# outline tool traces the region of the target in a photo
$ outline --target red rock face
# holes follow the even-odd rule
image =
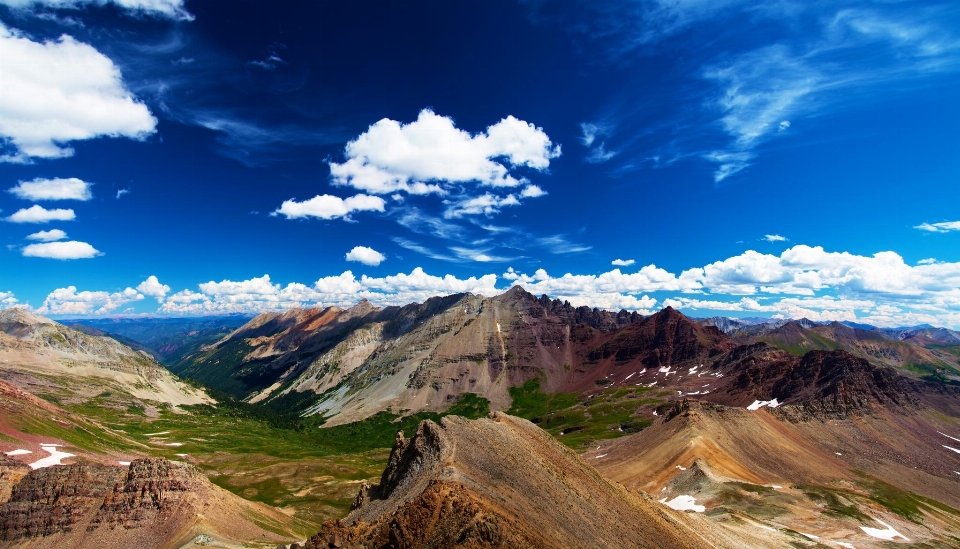
[[[156,527],[184,510],[189,518],[194,511],[182,508],[189,496],[202,493],[208,481],[201,473],[189,465],[173,463],[160,458],[134,460],[129,468],[85,463],[45,468],[29,472],[13,488],[10,499],[0,507],[0,540],[8,541],[26,538],[44,537],[59,533],[69,533],[75,530],[90,532],[99,529],[120,526],[128,530],[143,526]]]

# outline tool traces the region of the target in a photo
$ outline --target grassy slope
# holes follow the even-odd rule
[[[645,387],[627,387],[607,389],[583,401],[573,394],[557,393],[548,394],[541,391],[539,380],[535,378],[509,390],[514,402],[507,413],[529,419],[573,449],[580,450],[597,440],[610,439],[639,431],[652,423],[652,409],[664,402],[657,390]]]

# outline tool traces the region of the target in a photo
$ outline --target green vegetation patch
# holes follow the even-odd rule
[[[544,393],[540,388],[540,380],[535,378],[509,390],[514,402],[507,413],[529,419],[573,449],[580,449],[598,440],[609,439],[640,431],[651,424],[653,417],[636,417],[640,408],[653,407],[662,403],[661,399],[649,398],[652,389],[644,387],[631,387],[609,388],[581,400],[576,395],[565,393]]]
[[[860,471],[853,471],[863,479],[859,484],[870,492],[870,499],[897,514],[915,523],[922,523],[922,511],[935,509],[953,516],[960,518],[960,511],[938,501],[911,493],[896,487]]]

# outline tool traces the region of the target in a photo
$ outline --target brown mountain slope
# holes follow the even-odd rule
[[[690,496],[721,524],[731,517],[777,529],[788,529],[862,547],[874,547],[878,542],[859,527],[876,527],[875,519],[881,519],[912,540],[942,546],[960,527],[960,468],[960,459],[943,445],[951,441],[944,433],[960,432],[960,420],[929,411],[903,414],[876,407],[871,414],[824,421],[811,419],[794,405],[755,411],[687,400],[662,406],[654,424],[639,433],[604,444],[584,455],[603,475],[631,489],[639,488],[667,498]]]
[[[307,542],[307,548],[348,547],[386,548],[445,547],[557,548],[720,547],[763,547],[783,540],[776,535],[751,537],[716,531],[701,517],[686,516],[604,479],[579,457],[527,421],[495,412],[490,418],[471,421],[451,416],[439,423],[423,422],[410,440],[399,437],[379,485],[359,494],[356,509],[343,521],[331,522]]]
[[[42,547],[119,549],[132,547],[155,548],[181,547],[199,536],[205,536],[220,546],[224,542],[246,545],[249,541],[265,546],[290,537],[284,533],[286,518],[282,513],[241,499],[210,484],[204,475],[189,465],[155,458],[135,460],[127,467],[87,464],[55,466],[30,472],[14,486],[9,500],[0,506],[0,547],[21,549]]]
[[[48,393],[58,388],[73,394],[91,396],[110,389],[120,390],[136,398],[176,405],[205,403],[211,401],[204,393],[181,382],[148,354],[134,350],[108,337],[91,336],[18,308],[0,310],[0,378],[34,393],[38,387]]]

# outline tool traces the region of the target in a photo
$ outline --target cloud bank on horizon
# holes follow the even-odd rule
[[[306,307],[351,306],[364,298],[379,306],[404,305],[437,296],[466,292],[492,297],[518,284],[535,295],[543,294],[581,306],[615,310],[624,309],[649,314],[667,305],[693,313],[744,313],[782,318],[858,321],[884,326],[898,326],[928,323],[960,328],[960,263],[946,263],[933,260],[910,266],[895,252],[880,252],[868,257],[831,251],[799,244],[776,256],[752,251],[675,274],[651,264],[629,273],[616,269],[596,275],[551,275],[541,268],[529,275],[509,267],[505,273],[464,278],[430,275],[418,266],[409,273],[376,277],[345,271],[338,275],[322,277],[311,284],[291,282],[284,285],[273,281],[269,275],[238,281],[225,280],[198,284],[197,290],[186,289],[175,292],[152,275],[135,287],[116,292],[83,290],[70,286],[52,291],[34,311],[49,315],[111,315],[128,312],[125,306],[153,296],[158,303],[152,314],[180,315],[247,314]],[[358,246],[349,253],[353,261],[376,265],[384,259],[376,250]],[[19,305],[13,292],[3,292],[6,306]]]
[[[960,194],[955,183],[960,164],[948,144],[960,119],[951,91],[960,83],[960,8],[949,2],[805,3],[616,1],[590,4],[564,1],[469,6],[470,18],[451,6],[382,4],[383,22],[358,17],[363,7],[304,2],[292,10],[237,4],[235,18],[216,17],[218,8],[182,0],[0,0],[0,202],[0,236],[6,240],[0,306],[26,306],[53,316],[136,314],[192,315],[257,312],[307,306],[350,306],[362,297],[380,305],[400,305],[458,291],[494,295],[516,285],[579,305],[650,312],[669,305],[691,313],[853,320],[888,326],[926,323],[960,328]],[[467,39],[495,25],[505,30],[501,43]],[[298,29],[303,19],[319,21],[309,33]],[[221,38],[244,35],[243,45]]]

